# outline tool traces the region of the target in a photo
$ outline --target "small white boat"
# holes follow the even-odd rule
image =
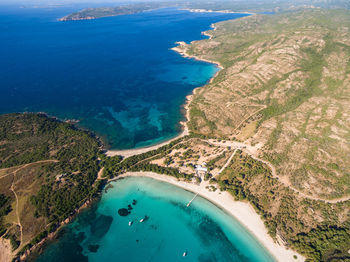
[[[144,222],[144,218],[140,220],[141,223]]]
[[[130,226],[134,223],[132,221],[129,221],[129,226]]]
[[[187,252],[186,250],[183,254],[183,257],[186,257],[187,256]]]

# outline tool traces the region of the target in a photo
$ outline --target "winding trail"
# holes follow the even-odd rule
[[[335,199],[325,199],[308,195],[294,188],[288,180],[282,179],[277,174],[275,167],[269,162],[264,160],[257,157],[258,153],[258,147],[243,143],[232,141],[216,142],[209,138],[208,142],[214,145],[226,146],[230,146],[237,149],[238,146],[239,148],[256,160],[266,164],[271,170],[273,177],[277,178],[283,185],[289,188],[301,196],[305,198],[318,201],[322,201],[333,204],[350,200],[350,195]],[[194,58],[200,61],[204,61],[216,64],[223,68],[219,62],[215,61],[209,61],[205,59],[200,56],[192,55],[188,54],[188,50],[189,44],[182,42],[177,42],[177,46],[171,49],[177,52],[184,57]],[[268,106],[264,105],[260,108],[241,121],[234,130],[234,133],[244,123],[251,117],[255,115]],[[229,160],[219,172],[219,174],[228,166],[232,159],[231,157]],[[205,35],[209,36],[209,39],[213,38],[210,30],[204,32]],[[216,29],[214,24],[213,31],[217,30]],[[210,80],[212,82],[215,76]],[[235,152],[230,156],[233,157]],[[187,120],[191,119],[188,116]],[[259,147],[263,146],[261,143]]]
[[[244,150],[242,151],[244,151],[252,157],[252,158],[265,164],[271,169],[271,172],[273,177],[278,179],[283,185],[289,188],[295,192],[301,197],[317,201],[324,201],[325,203],[329,203],[333,204],[350,200],[350,196],[345,196],[341,198],[328,200],[330,199],[325,199],[308,195],[298,190],[291,185],[288,181],[284,180],[283,180],[278,176],[275,168],[270,162],[257,157]]]
[[[233,141],[227,140],[222,140],[210,139],[206,140],[200,139],[203,141],[215,146],[224,147],[231,147],[234,151],[223,167],[219,170],[215,177],[220,174],[228,167],[237,151],[239,149],[243,151],[252,157],[252,158],[265,164],[270,168],[273,177],[278,179],[284,186],[289,188],[302,197],[305,198],[317,201],[324,201],[322,202],[333,204],[350,200],[350,196],[345,196],[341,198],[333,199],[326,199],[309,195],[302,192],[292,186],[288,180],[281,179],[277,174],[276,169],[270,162],[257,157],[259,149],[262,148],[263,144],[259,143],[253,146],[251,144],[244,142]],[[135,149],[118,151],[114,151],[122,154],[125,158],[155,149],[167,143],[162,143],[161,145],[157,145],[153,147],[140,149]],[[154,155],[150,157],[142,160],[133,165],[134,166],[158,155]],[[264,108],[257,110],[259,111]],[[185,134],[180,135],[184,136]]]
[[[25,164],[20,166],[16,169],[8,174],[5,175],[0,177],[0,179],[1,179],[8,176],[13,175],[13,178],[12,183],[10,189],[13,193],[16,199],[16,211],[17,225],[19,226],[20,232],[20,247],[19,245],[18,250],[23,244],[23,227],[21,223],[20,217],[19,204],[19,199],[17,194],[15,190],[15,186],[17,181],[17,172],[31,165],[39,164],[41,163],[58,162],[58,160],[42,160],[36,162]],[[5,169],[0,169],[0,171],[6,170],[10,168],[3,168]]]
[[[17,172],[16,170],[13,174],[14,176],[12,184],[10,190],[14,193],[16,200],[16,210],[17,224],[20,228],[20,245],[22,245],[23,241],[23,227],[20,221],[19,206],[19,202],[17,194],[14,188],[15,186],[16,176]]]
[[[238,124],[236,128],[232,131],[232,133],[236,132],[241,126],[244,123],[250,118],[257,114],[257,113],[261,111],[267,107],[266,105],[256,105],[254,106],[258,106],[262,107],[252,113]]]
[[[222,173],[227,167],[231,162],[238,149],[239,148],[236,148],[230,157],[222,168],[218,171],[217,175],[214,176],[216,176]]]
[[[240,149],[252,157],[252,158],[265,164],[270,168],[273,177],[278,179],[284,186],[289,188],[302,197],[305,198],[317,201],[322,201],[326,203],[334,204],[350,200],[350,195],[335,199],[326,199],[309,195],[302,192],[292,186],[289,181],[280,178],[277,174],[276,168],[268,161],[262,159],[256,156],[259,150],[262,146],[262,144],[258,144],[254,146],[247,143],[241,142],[224,140],[220,141],[217,141],[213,139],[209,139],[207,142],[213,145],[217,146],[226,147],[231,146],[229,147],[235,148],[235,150],[230,158],[227,162],[219,172],[219,174],[228,166],[237,150]]]
[[[22,165],[18,166],[19,168],[3,176],[0,176],[0,179],[4,178],[8,176],[18,172],[18,171],[27,167],[31,165],[42,163],[53,162],[58,162],[58,160],[42,160],[38,161]],[[9,167],[11,168],[6,168],[0,169],[0,171],[2,171],[13,168],[14,167]]]

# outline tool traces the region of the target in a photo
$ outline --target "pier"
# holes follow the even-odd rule
[[[187,207],[189,207],[194,199],[196,198],[199,193],[196,193],[194,197],[188,202]]]

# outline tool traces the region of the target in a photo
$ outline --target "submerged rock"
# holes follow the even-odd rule
[[[104,192],[107,193],[109,189],[113,188],[115,187],[111,184],[109,184],[105,187]]]
[[[79,232],[77,235],[77,240],[79,243],[83,241],[86,237],[86,234],[83,232]]]
[[[129,210],[125,208],[122,208],[118,210],[118,214],[121,216],[126,216],[130,214]]]
[[[104,215],[100,215],[91,225],[91,227],[90,229],[92,233],[95,237],[100,238],[106,234],[109,230],[111,224],[113,220],[113,217]]]
[[[136,205],[137,204],[137,200],[134,199],[132,203],[132,205]]]
[[[157,230],[157,226],[153,225],[151,225],[150,228],[154,230]]]
[[[96,253],[98,251],[99,247],[99,245],[97,244],[95,245],[88,245],[88,248],[90,252]]]

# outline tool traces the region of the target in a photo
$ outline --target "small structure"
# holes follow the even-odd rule
[[[192,199],[190,200],[186,206],[187,207],[189,207],[193,201],[198,195],[200,193],[196,193]]]
[[[60,182],[64,181],[64,177],[65,177],[69,174],[66,173],[61,174],[56,176],[56,181]]]
[[[196,165],[195,167],[195,171],[198,172],[207,172],[208,171],[206,167],[200,165]]]
[[[203,163],[203,165],[196,165],[195,168],[196,175],[200,177],[204,176],[208,171],[207,167],[205,167],[206,163]]]

